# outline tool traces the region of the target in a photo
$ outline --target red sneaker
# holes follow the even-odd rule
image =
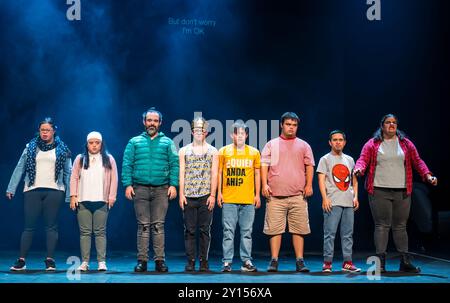
[[[331,273],[332,271],[332,262],[328,262],[326,261],[323,263],[322,272],[328,273]]]
[[[353,272],[351,273],[359,272],[362,270],[353,265],[352,261],[345,261],[342,266],[342,271],[347,272]]]

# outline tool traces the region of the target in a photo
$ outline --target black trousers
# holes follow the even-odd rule
[[[36,229],[36,224],[39,218],[43,216],[46,234],[47,256],[52,259],[58,239],[58,215],[61,204],[63,202],[65,194],[63,191],[45,188],[39,188],[24,193],[24,202],[25,226],[21,237],[20,252],[20,257],[25,258],[31,246],[34,233]]]
[[[196,260],[196,253],[197,243],[196,239],[197,227],[199,231],[199,259],[204,260],[208,260],[208,258],[211,236],[210,232],[212,223],[213,211],[208,210],[208,206],[206,204],[209,195],[197,198],[187,198],[187,205],[185,205],[183,214],[184,222],[184,233],[186,253],[188,260]]]

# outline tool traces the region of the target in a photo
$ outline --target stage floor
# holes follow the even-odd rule
[[[59,252],[56,256],[57,268],[56,272],[45,272],[44,267],[44,253],[32,252],[27,259],[27,270],[20,272],[12,272],[8,269],[14,262],[16,258],[16,252],[1,252],[0,259],[0,283],[449,283],[450,269],[450,260],[419,254],[414,254],[414,264],[421,267],[422,271],[420,274],[411,274],[398,272],[399,262],[399,256],[394,253],[387,258],[387,273],[381,275],[380,279],[369,279],[367,272],[373,264],[365,264],[370,254],[359,253],[354,256],[354,264],[362,269],[361,273],[353,274],[344,273],[340,271],[341,259],[336,259],[333,264],[333,273],[321,273],[322,259],[321,254],[305,254],[306,265],[311,269],[310,273],[295,273],[295,261],[293,257],[280,257],[279,273],[267,273],[268,256],[255,254],[254,263],[258,267],[258,272],[252,273],[240,273],[240,263],[235,260],[232,273],[221,273],[221,259],[219,255],[211,254],[210,261],[211,272],[206,273],[195,272],[189,273],[184,272],[185,258],[182,254],[167,254],[166,261],[169,268],[169,273],[158,273],[154,271],[154,262],[149,262],[148,273],[134,273],[133,269],[136,263],[135,252],[115,252],[109,253],[107,262],[108,272],[96,272],[97,262],[90,262],[90,272],[78,275],[74,272],[72,263],[65,263],[69,256],[78,256],[77,252]]]

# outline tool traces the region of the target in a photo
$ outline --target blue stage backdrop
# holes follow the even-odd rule
[[[267,132],[260,127],[259,149],[265,136],[278,130],[269,128],[285,111],[295,111],[301,119],[298,135],[312,145],[316,163],[328,150],[328,132],[337,128],[344,130],[349,138],[345,152],[357,159],[363,145],[376,129],[382,116],[391,112],[399,115],[400,127],[413,139],[422,157],[440,180],[440,186],[432,191],[434,206],[438,209],[448,208],[448,118],[443,106],[449,99],[448,79],[450,68],[448,53],[449,23],[445,19],[449,6],[442,1],[413,0],[381,1],[381,20],[369,21],[366,14],[370,7],[365,0],[337,1],[309,0],[292,2],[255,0],[248,1],[228,0],[81,1],[81,20],[68,21],[66,0],[6,0],[0,2],[0,130],[2,141],[0,164],[0,184],[5,191],[13,170],[25,145],[37,131],[37,123],[47,116],[53,117],[59,126],[58,133],[69,146],[74,156],[82,151],[87,133],[93,130],[102,131],[105,142],[121,168],[123,152],[128,140],[143,131],[141,113],[153,105],[164,114],[162,131],[172,139],[180,134],[176,121],[180,119],[190,121],[196,112],[225,124],[227,120],[243,119],[269,125]],[[132,203],[124,198],[124,189],[120,184],[117,203],[110,214],[108,225],[109,250],[134,250],[136,245],[136,224]],[[23,224],[22,182],[13,201],[0,200],[0,249],[18,250]],[[361,210],[355,215],[355,250],[372,250],[373,226],[365,190],[360,189]],[[323,232],[320,194],[315,176],[314,195],[309,202],[312,234],[306,238],[305,251],[321,251]],[[184,251],[182,216],[176,200],[171,202],[166,221],[167,251]],[[61,211],[59,249],[79,249],[79,233],[75,215],[66,204]],[[254,251],[269,251],[268,240],[262,233],[265,203],[254,218]],[[221,209],[215,208],[211,250],[221,252]],[[34,249],[44,249],[44,232],[41,224],[33,245]],[[290,239],[284,240],[283,251],[291,251]]]

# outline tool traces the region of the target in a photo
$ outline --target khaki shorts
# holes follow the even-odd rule
[[[276,235],[284,233],[286,230],[286,217],[287,219],[288,229],[289,233],[304,235],[310,234],[309,218],[307,201],[303,198],[302,194],[297,196],[283,197],[270,197],[267,201],[266,207],[264,228],[263,232],[268,235]]]

